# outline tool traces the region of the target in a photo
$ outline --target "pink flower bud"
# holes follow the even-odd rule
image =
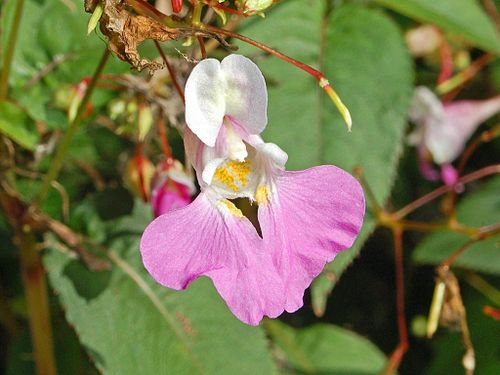
[[[192,196],[195,191],[195,187],[193,182],[193,178],[187,175],[182,165],[179,161],[165,162],[159,165],[152,181],[151,202],[155,218],[175,209],[187,206],[192,200]]]

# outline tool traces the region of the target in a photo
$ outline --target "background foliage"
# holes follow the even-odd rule
[[[92,259],[108,266],[93,271],[53,235],[37,239],[44,243],[43,260],[50,286],[50,303],[58,369],[61,374],[300,374],[379,374],[398,337],[394,309],[394,289],[392,240],[384,229],[375,231],[376,221],[369,212],[361,234],[353,248],[340,255],[313,284],[302,311],[256,327],[246,326],[233,317],[208,280],[197,280],[184,293],[167,290],[154,283],[142,266],[138,249],[139,236],[152,217],[151,206],[141,201],[127,184],[126,161],[134,154],[135,139],[104,125],[101,118],[110,116],[110,101],[128,94],[101,86],[92,97],[93,111],[76,133],[58,180],[66,192],[62,195],[54,188],[42,202],[42,211],[85,236],[84,245]],[[289,155],[289,169],[298,169],[329,162],[350,171],[360,165],[378,203],[398,208],[438,186],[419,177],[415,152],[404,142],[408,129],[407,111],[416,84],[433,85],[440,68],[434,63],[410,57],[404,38],[405,31],[419,23],[433,23],[473,58],[486,51],[495,58],[500,52],[499,33],[478,0],[406,0],[342,1],[284,0],[273,6],[264,18],[250,17],[242,22],[237,31],[323,71],[353,113],[353,133],[346,133],[341,118],[313,78],[289,64],[235,40],[240,52],[251,58],[261,67],[269,86],[269,124],[264,138],[280,145]],[[17,169],[34,173],[18,173],[16,190],[28,202],[40,188],[40,182],[53,156],[53,146],[69,126],[68,116],[58,104],[56,96],[92,74],[105,47],[105,37],[98,31],[86,36],[88,17],[78,0],[26,0],[9,82],[11,101],[0,101],[0,133],[15,143]],[[404,374],[460,373],[463,348],[459,334],[441,329],[434,340],[423,339],[421,323],[428,310],[434,285],[433,269],[467,239],[451,232],[437,232],[427,235],[408,233],[405,238],[407,308],[411,348],[399,371]],[[498,236],[474,245],[455,261],[477,356],[477,374],[496,375],[500,364],[500,324],[482,313],[483,306],[498,303],[498,289],[488,294],[476,279],[498,286],[500,270]],[[17,255],[7,217],[0,215],[0,295],[3,324],[0,328],[0,372],[14,375],[34,373],[25,302]],[[499,222],[499,177],[468,186],[458,208],[458,218],[467,225],[478,226]],[[500,63],[496,59],[463,92],[463,97],[484,98],[500,91]],[[469,171],[498,161],[498,140],[480,148],[470,162]],[[1,24],[2,55],[6,53],[7,38],[12,24],[15,0],[2,3]],[[127,64],[113,56],[104,73],[133,74]],[[416,213],[414,219],[431,220],[440,214],[439,201]],[[183,159],[181,139],[173,130],[169,140],[177,158]],[[164,46],[174,59],[190,49],[177,43]],[[160,146],[152,141],[148,151],[153,162],[159,162]],[[16,335],[10,335],[8,317],[11,313],[15,317]],[[155,53],[151,45],[144,45],[145,55]],[[212,55],[220,57],[227,52],[218,48]]]

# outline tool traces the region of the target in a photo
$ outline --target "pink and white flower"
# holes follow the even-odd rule
[[[410,143],[416,145],[419,150],[420,165],[423,176],[431,180],[437,180],[441,177],[446,184],[453,185],[457,178],[456,172],[451,164],[462,152],[468,140],[479,126],[483,122],[500,111],[500,95],[487,100],[474,101],[470,100],[464,100],[443,104],[435,94],[425,86],[416,87],[409,115],[411,121],[418,126],[410,136]],[[429,155],[441,168],[441,173],[435,170],[429,160]]]
[[[260,135],[267,124],[267,92],[264,78],[255,64],[243,56],[231,55],[220,62],[213,59],[205,59],[195,67],[186,84],[186,129],[184,139],[187,156],[195,168],[201,192],[192,204],[159,217],[146,228],[141,241],[141,251],[144,265],[156,281],[175,290],[185,289],[191,281],[200,276],[208,276],[233,313],[242,321],[256,326],[264,316],[276,317],[284,311],[293,312],[302,306],[304,291],[321,271],[326,263],[332,261],[337,253],[350,247],[361,229],[365,208],[363,191],[355,178],[335,166],[327,165],[296,172],[285,172],[287,154],[273,143],[265,143]],[[263,236],[230,200],[236,198],[247,198],[258,205],[258,219]]]

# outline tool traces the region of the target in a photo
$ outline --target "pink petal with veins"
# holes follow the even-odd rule
[[[351,247],[361,228],[365,211],[365,205],[363,191],[358,181],[348,173],[334,166],[320,166],[303,171],[293,172],[283,172],[276,180],[276,190],[270,194],[269,203],[259,205],[259,220],[266,249],[273,254],[276,265],[287,289],[285,309],[289,312],[295,311],[303,305],[303,295],[305,290],[322,270],[327,262],[332,261],[338,253]]]
[[[225,204],[213,197],[209,198],[206,193],[201,193],[194,202],[187,206],[160,216],[147,227],[142,237],[140,245],[143,263],[148,271],[156,281],[165,286],[178,290],[186,288],[190,282],[200,276],[209,276],[213,281],[215,286],[233,313],[242,321],[251,325],[257,325],[265,315],[275,317],[282,313],[285,299],[283,284],[275,267],[270,253],[265,250],[261,239],[246,217],[237,215]]]

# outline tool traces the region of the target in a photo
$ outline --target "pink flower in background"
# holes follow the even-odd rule
[[[210,277],[218,291],[234,314],[246,324],[257,325],[264,316],[276,317],[284,311],[293,312],[302,306],[304,291],[321,271],[326,263],[334,259],[337,253],[351,246],[361,227],[365,209],[363,192],[357,180],[346,172],[334,166],[322,166],[295,172],[286,172],[284,168],[288,155],[274,143],[265,143],[260,135],[267,124],[267,93],[264,78],[255,64],[243,56],[231,55],[220,62],[213,59],[205,59],[195,67],[186,85],[186,122],[188,126],[184,137],[186,152],[195,169],[201,189],[199,196],[188,206],[167,213],[157,218],[146,228],[141,241],[141,252],[145,267],[157,282],[174,289],[185,289],[191,281],[202,275]],[[233,198],[247,198],[258,205],[258,219],[263,236],[232,202]]]
[[[155,217],[159,216],[175,209],[183,207],[191,203],[193,194],[196,190],[192,179],[184,170],[182,164],[176,160],[171,163],[162,163],[159,167],[157,172],[153,178],[152,184],[151,203]]]
[[[418,147],[421,171],[425,177],[431,180],[437,180],[441,177],[446,184],[453,185],[458,177],[451,163],[461,154],[468,140],[481,123],[500,111],[500,95],[487,100],[477,101],[461,100],[444,105],[435,94],[426,87],[421,86],[416,88],[409,116],[411,121],[418,125],[414,133],[410,135],[410,142]],[[429,160],[441,166],[441,173],[435,170]]]

